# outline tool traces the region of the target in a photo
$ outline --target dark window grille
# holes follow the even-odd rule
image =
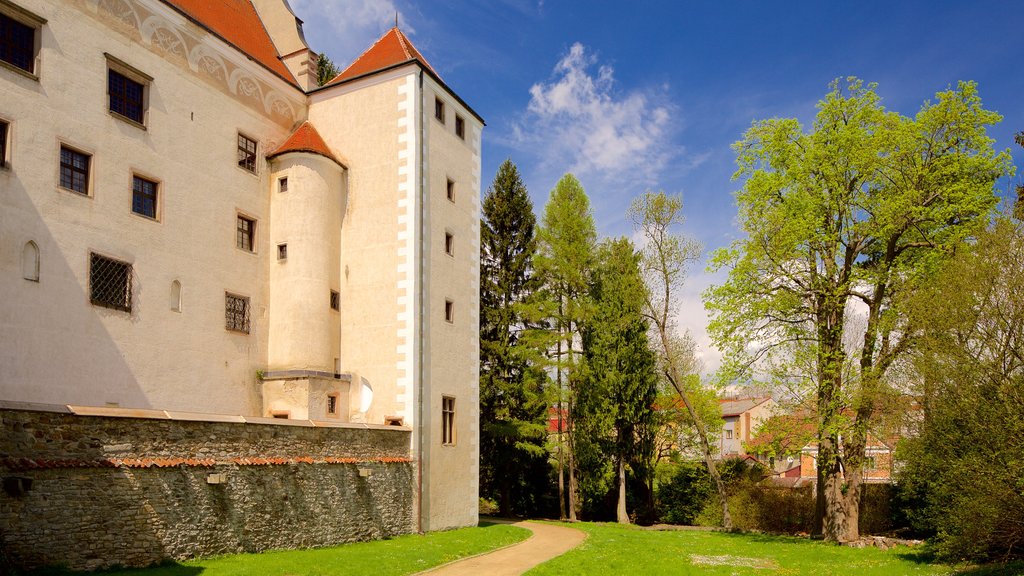
[[[133,188],[132,211],[138,214],[151,218],[156,219],[158,195],[157,183],[138,176],[133,176]]]
[[[142,125],[144,118],[144,107],[143,103],[144,91],[144,85],[128,78],[112,69],[109,69],[108,76],[109,110]]]
[[[445,123],[445,109],[444,102],[439,99],[435,99],[435,118],[443,124]]]
[[[465,140],[465,122],[463,118],[457,115],[456,114],[455,123],[455,132],[458,137]]]
[[[238,166],[250,172],[256,173],[256,155],[257,145],[255,141],[241,134],[238,134]],[[286,191],[287,185],[285,182],[284,188]]]
[[[330,294],[330,305],[331,309],[336,310],[340,310],[340,293],[331,289]]]
[[[60,186],[66,189],[74,191],[84,195],[88,195],[89,163],[89,155],[61,146],[60,153]]]
[[[247,298],[226,293],[225,308],[226,315],[225,317],[227,330],[240,332],[248,334],[250,331],[250,326],[249,299]]]
[[[7,145],[8,123],[6,122],[0,121],[0,168],[6,167]]]
[[[443,397],[442,402],[442,444],[447,445],[453,445],[455,442],[455,429],[454,425],[455,421],[455,398],[451,397]]]
[[[327,398],[327,413],[332,415],[337,413],[337,403],[338,397],[330,394]]]
[[[236,230],[236,247],[250,252],[254,252],[254,240],[256,224],[254,220],[246,218],[242,216],[238,216]]]
[[[24,24],[0,13],[0,60],[8,63],[29,73],[34,73],[35,49],[35,28]]]
[[[133,274],[131,264],[126,263],[104,257],[94,253],[90,253],[90,302],[96,305],[131,312],[131,298]]]

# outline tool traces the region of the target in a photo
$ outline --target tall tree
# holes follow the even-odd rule
[[[629,523],[626,502],[626,469],[629,465],[635,475],[651,472],[645,465],[652,458],[653,449],[654,404],[657,393],[656,363],[647,339],[648,325],[643,313],[646,290],[639,266],[639,257],[629,239],[622,238],[603,243],[599,252],[600,263],[596,268],[592,290],[593,311],[583,333],[586,373],[581,385],[577,401],[581,413],[588,408],[590,413],[583,420],[607,422],[608,434],[604,443],[614,465],[617,490],[616,520],[620,523]],[[637,478],[646,484],[647,478]]]
[[[534,313],[550,322],[546,346],[552,353],[558,393],[556,412],[559,422],[558,436],[559,494],[560,506],[565,502],[564,493],[563,468],[568,472],[568,512],[561,515],[575,521],[579,505],[572,448],[574,423],[571,418],[562,423],[566,415],[572,415],[575,389],[581,374],[578,365],[582,350],[581,331],[590,307],[588,293],[594,258],[596,231],[588,198],[580,182],[571,174],[565,174],[552,191],[546,205],[539,234],[540,245],[535,261],[537,274],[543,284]]]
[[[335,77],[341,72],[332,61],[325,53],[320,53],[317,58],[317,83],[319,87],[324,85]]]
[[[533,270],[533,259],[536,252],[535,219],[532,204],[516,166],[508,159],[500,167],[483,200],[481,227],[480,402],[481,416],[481,472],[484,492],[496,495],[503,515],[512,515],[515,501],[522,501],[525,495],[515,493],[532,482],[525,475],[545,462],[545,415],[547,404],[543,392],[544,372],[531,368],[529,344],[520,337],[530,326],[523,314],[523,305],[537,289],[538,283]]]
[[[694,240],[675,231],[684,222],[681,197],[659,193],[648,192],[632,201],[630,216],[645,242],[642,261],[643,270],[648,289],[645,294],[645,313],[652,323],[659,353],[659,370],[684,404],[690,422],[694,426],[705,463],[716,490],[723,513],[723,525],[727,530],[732,528],[726,488],[717,468],[714,451],[708,434],[707,395],[700,387],[700,379],[696,375],[696,365],[693,359],[692,340],[678,333],[676,314],[680,289],[684,280],[688,266],[700,256],[701,246]]]
[[[766,361],[798,363],[807,353],[814,359],[812,372],[806,375],[816,401],[818,456],[817,502],[820,530],[829,541],[847,541],[859,538],[858,514],[867,436],[880,398],[890,391],[886,373],[912,346],[916,330],[896,297],[930,280],[944,257],[983,227],[996,204],[994,181],[1010,169],[1009,153],[995,153],[985,128],[1001,120],[999,115],[983,108],[974,83],[962,83],[924,104],[914,119],[884,110],[873,86],[851,78],[845,85],[836,80],[821,103],[812,129],[806,133],[796,119],[777,119],[755,122],[736,146],[742,188],[737,194],[740,226],[747,236],[714,254],[713,268],[730,270],[726,282],[707,291],[706,304],[714,316],[708,329],[717,345],[729,356],[732,368],[745,369]]]

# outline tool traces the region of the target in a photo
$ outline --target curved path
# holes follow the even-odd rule
[[[522,542],[488,553],[454,562],[419,573],[434,576],[476,576],[483,574],[490,576],[518,576],[537,565],[561,555],[579,545],[586,537],[586,533],[579,530],[562,526],[525,522],[515,522],[511,524],[532,531],[532,536]]]

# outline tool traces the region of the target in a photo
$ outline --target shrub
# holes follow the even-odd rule
[[[681,462],[668,469],[667,473],[663,470],[661,474],[668,476],[667,480],[659,483],[656,492],[660,520],[665,523],[691,525],[695,522],[714,492],[710,478],[704,464],[700,462]]]

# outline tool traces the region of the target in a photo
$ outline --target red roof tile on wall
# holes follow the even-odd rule
[[[388,68],[395,65],[415,60],[430,70],[435,76],[439,76],[422,55],[396,26],[387,32],[343,71],[326,85],[339,83],[357,77]]]
[[[266,157],[270,159],[285,153],[292,152],[304,152],[316,154],[326,157],[343,166],[344,165],[331,151],[314,127],[307,121],[294,131],[290,137],[277,149]]]
[[[250,0],[162,0],[203,27],[214,33],[239,50],[293,85],[298,86],[294,77],[280,59],[277,50]]]

